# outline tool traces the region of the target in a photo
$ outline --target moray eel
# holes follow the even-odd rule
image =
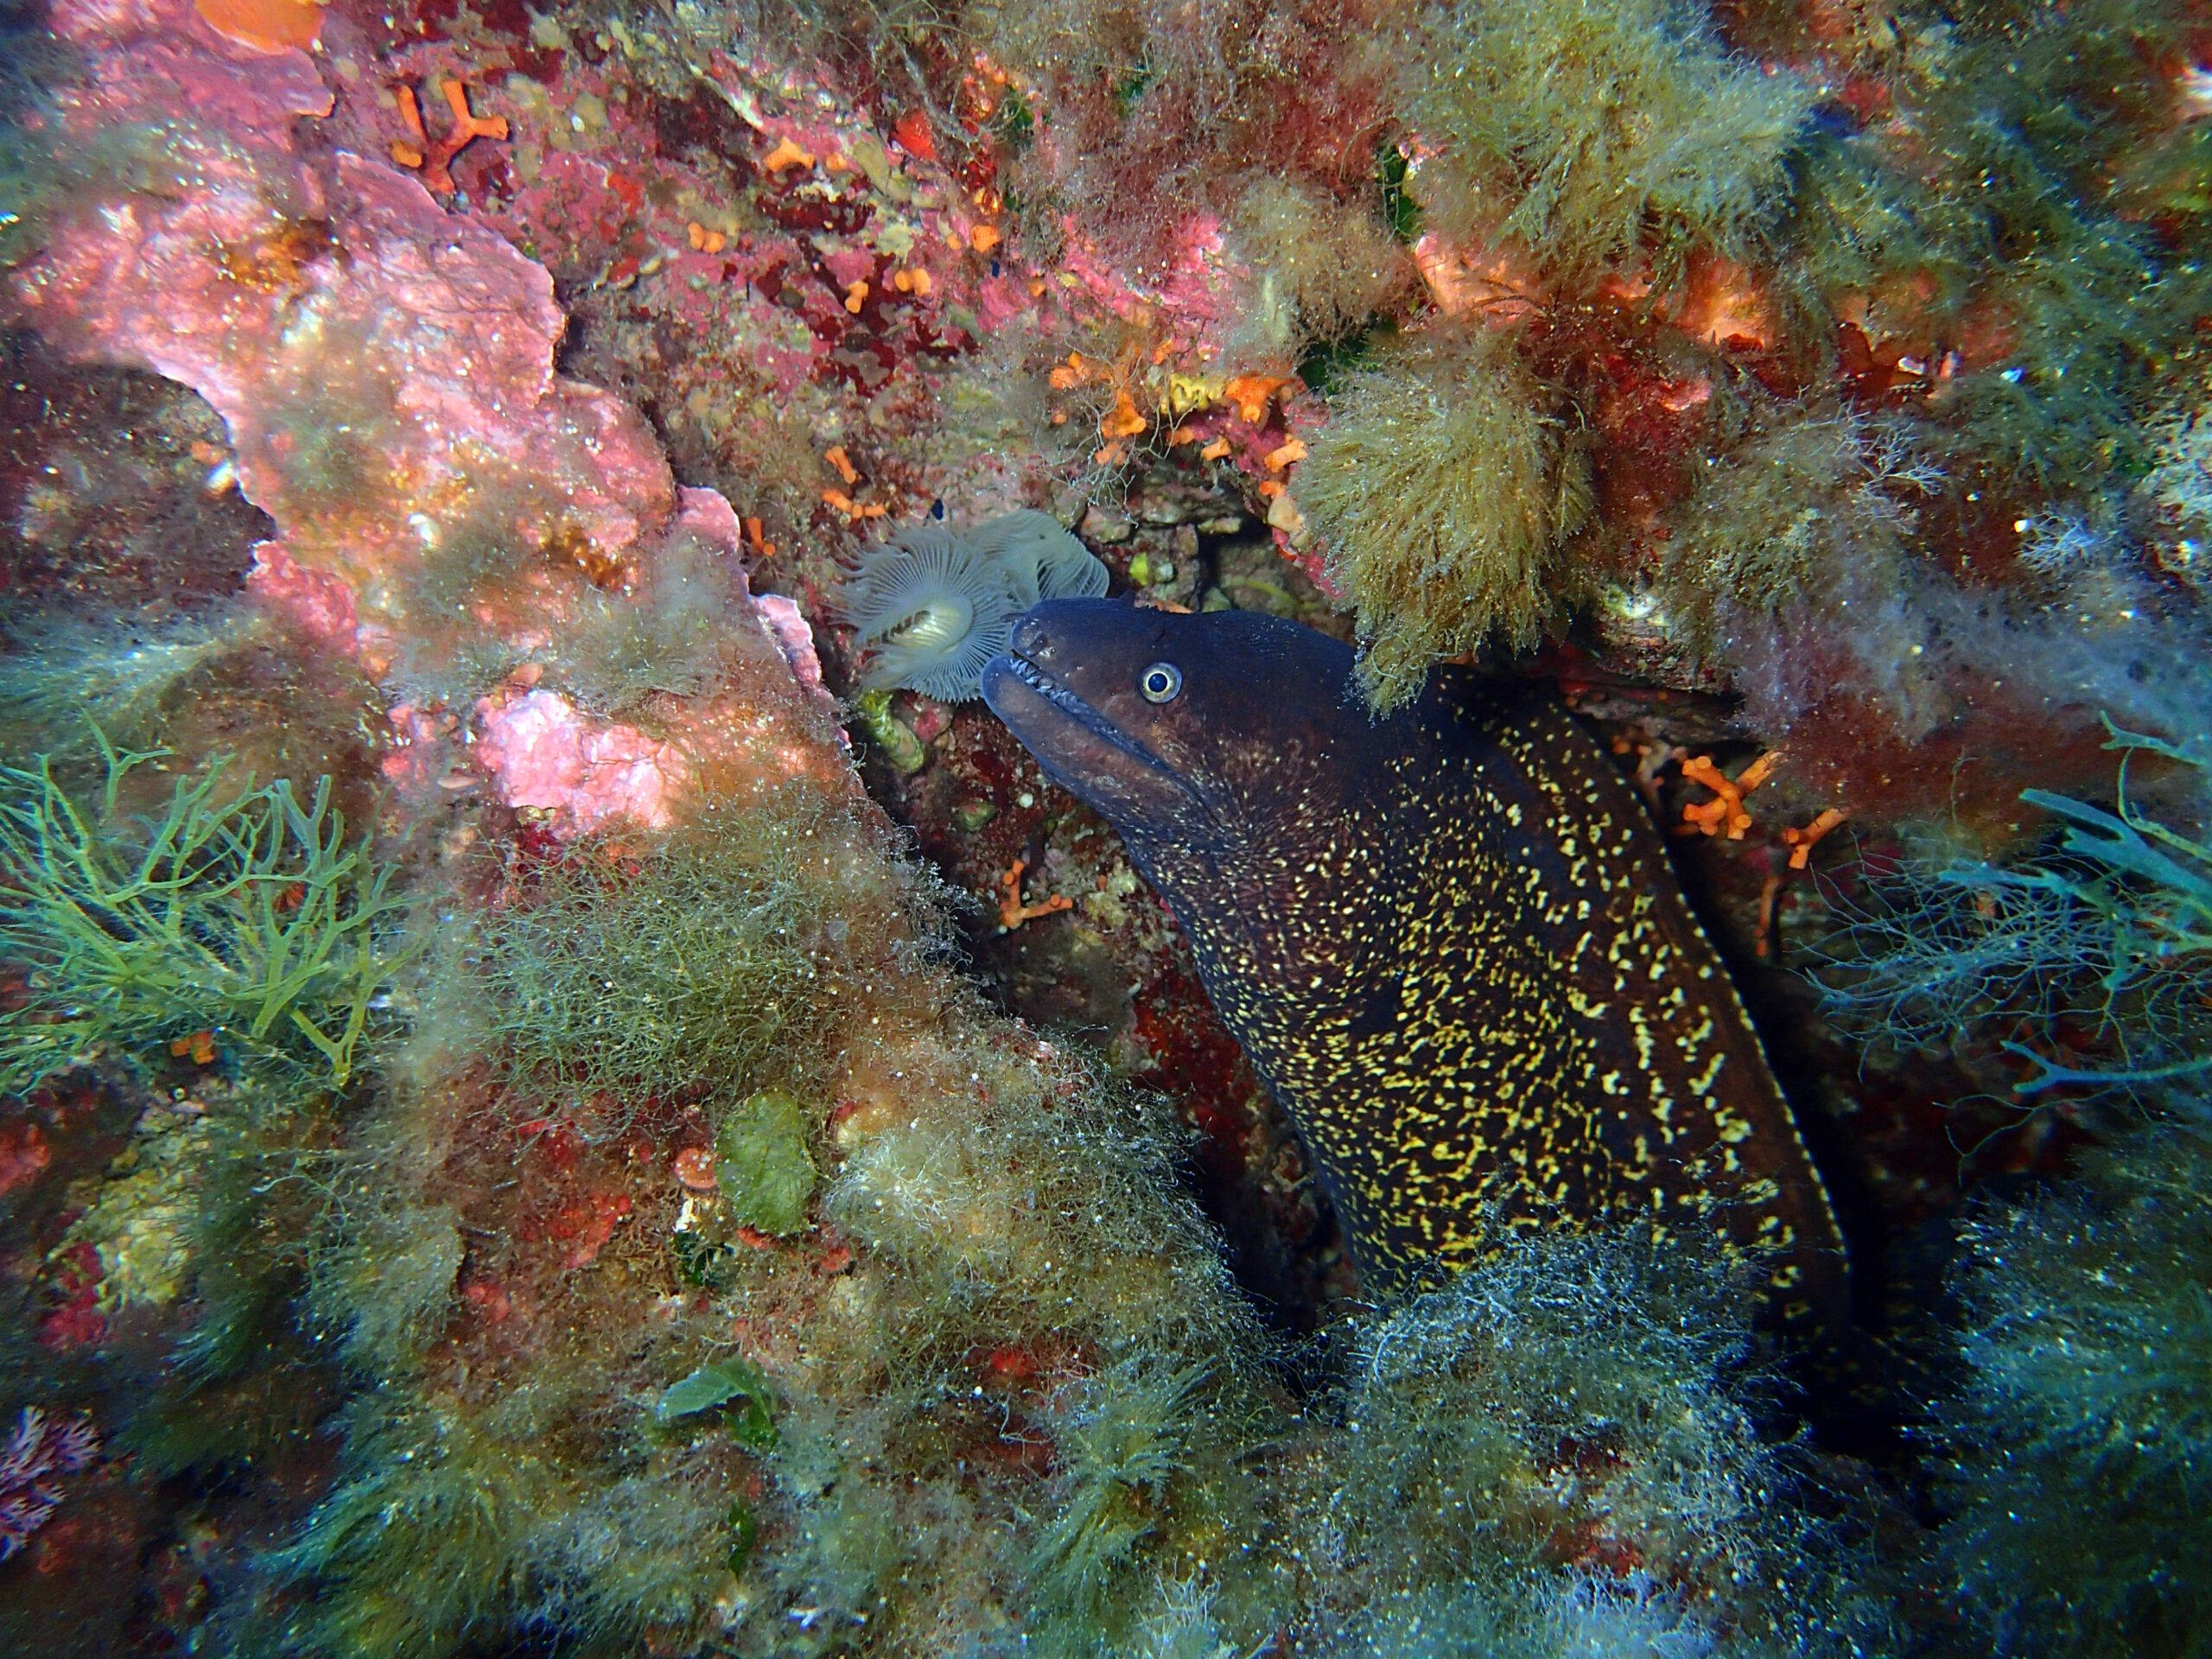
[[[1399,1295],[1496,1249],[1505,1230],[1642,1216],[1663,1236],[1700,1223],[1732,1253],[1758,1256],[1784,1313],[1834,1315],[1843,1264],[1828,1200],[1723,966],[1685,903],[1644,808],[1586,733],[1547,694],[1456,671],[1439,673],[1419,702],[1378,722],[1359,700],[1351,649],[1307,628],[1255,613],[1178,614],[1088,598],[1045,601],[1025,614],[983,674],[983,696],[1050,777],[1109,820],[1184,928],[1213,1004],[1296,1123],[1338,1214],[1370,1294]]]

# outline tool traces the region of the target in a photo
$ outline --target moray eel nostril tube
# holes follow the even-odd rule
[[[1592,738],[1545,694],[1461,673],[1441,675],[1416,704],[1376,721],[1358,698],[1350,649],[1306,628],[1254,613],[1166,613],[1103,600],[1061,600],[1027,611],[982,676],[984,697],[1052,778],[1109,819],[1183,925],[1216,1007],[1295,1120],[1342,1218],[1370,1294],[1398,1294],[1495,1248],[1499,1230],[1639,1215],[1662,1229],[1708,1222],[1743,1252],[1758,1254],[1783,1312],[1834,1313],[1840,1300],[1842,1256],[1828,1201],[1723,967],[1681,897],[1656,830]]]

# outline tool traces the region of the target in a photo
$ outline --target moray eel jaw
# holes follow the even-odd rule
[[[1046,601],[1017,621],[1007,652],[992,659],[984,671],[981,690],[988,706],[1034,756],[1047,776],[1119,825],[1210,839],[1219,832],[1206,803],[1180,772],[1116,715],[1117,685],[1098,686],[1096,674],[1085,672],[1085,656],[1070,643],[1066,631],[1054,626],[1055,613],[1067,607],[1086,612],[1096,607],[1133,612],[1133,607],[1105,601]],[[1132,683],[1129,696],[1141,699]]]
[[[1064,599],[1042,601],[1015,622],[1007,651],[984,671],[984,698],[1053,780],[1111,821],[1170,901],[1212,905],[1216,864],[1282,849],[1307,834],[1298,820],[1332,815],[1337,803],[1319,798],[1347,774],[1340,758],[1366,744],[1371,730],[1363,709],[1349,701],[1349,650],[1313,632],[1270,616],[1238,611],[1185,615],[1104,599]],[[1205,892],[1178,880],[1175,867],[1188,863]]]

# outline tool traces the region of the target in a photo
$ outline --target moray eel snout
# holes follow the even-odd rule
[[[1103,815],[1165,825],[1185,822],[1202,809],[1179,772],[1132,728],[1134,691],[1084,666],[1084,654],[1071,644],[1056,640],[1048,620],[1033,612],[1017,622],[1008,651],[986,667],[982,690],[988,703],[1032,750],[1047,776],[1080,798],[1099,800]]]
[[[1300,671],[1297,658],[1311,632],[1259,613],[1235,612],[1194,617],[1108,600],[1044,601],[1017,620],[1007,652],[985,669],[982,695],[1052,779],[1109,819],[1140,854],[1185,851],[1231,855],[1251,841],[1255,823],[1282,809],[1284,791],[1300,792],[1326,776],[1302,777],[1272,742],[1292,728],[1326,742],[1366,727],[1364,714],[1344,703],[1342,683],[1327,685]]]
[[[1249,612],[1177,614],[1087,598],[1046,601],[1024,614],[983,676],[983,696],[1051,778],[1108,818],[1183,926],[1213,1004],[1299,1128],[1371,1291],[1393,1294],[1493,1252],[1511,1229],[1639,1216],[1659,1233],[1691,1223],[1761,1261],[1783,1312],[1834,1311],[1842,1287],[1838,1236],[1824,1192],[1725,970],[1681,896],[1657,832],[1593,739],[1539,690],[1446,671],[1414,705],[1376,721],[1357,694],[1350,648],[1292,623]]]

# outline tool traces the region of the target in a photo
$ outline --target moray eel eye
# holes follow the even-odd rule
[[[1172,663],[1158,662],[1147,666],[1139,676],[1138,684],[1141,693],[1149,702],[1160,703],[1170,702],[1179,694],[1183,683],[1183,677],[1179,670]]]

